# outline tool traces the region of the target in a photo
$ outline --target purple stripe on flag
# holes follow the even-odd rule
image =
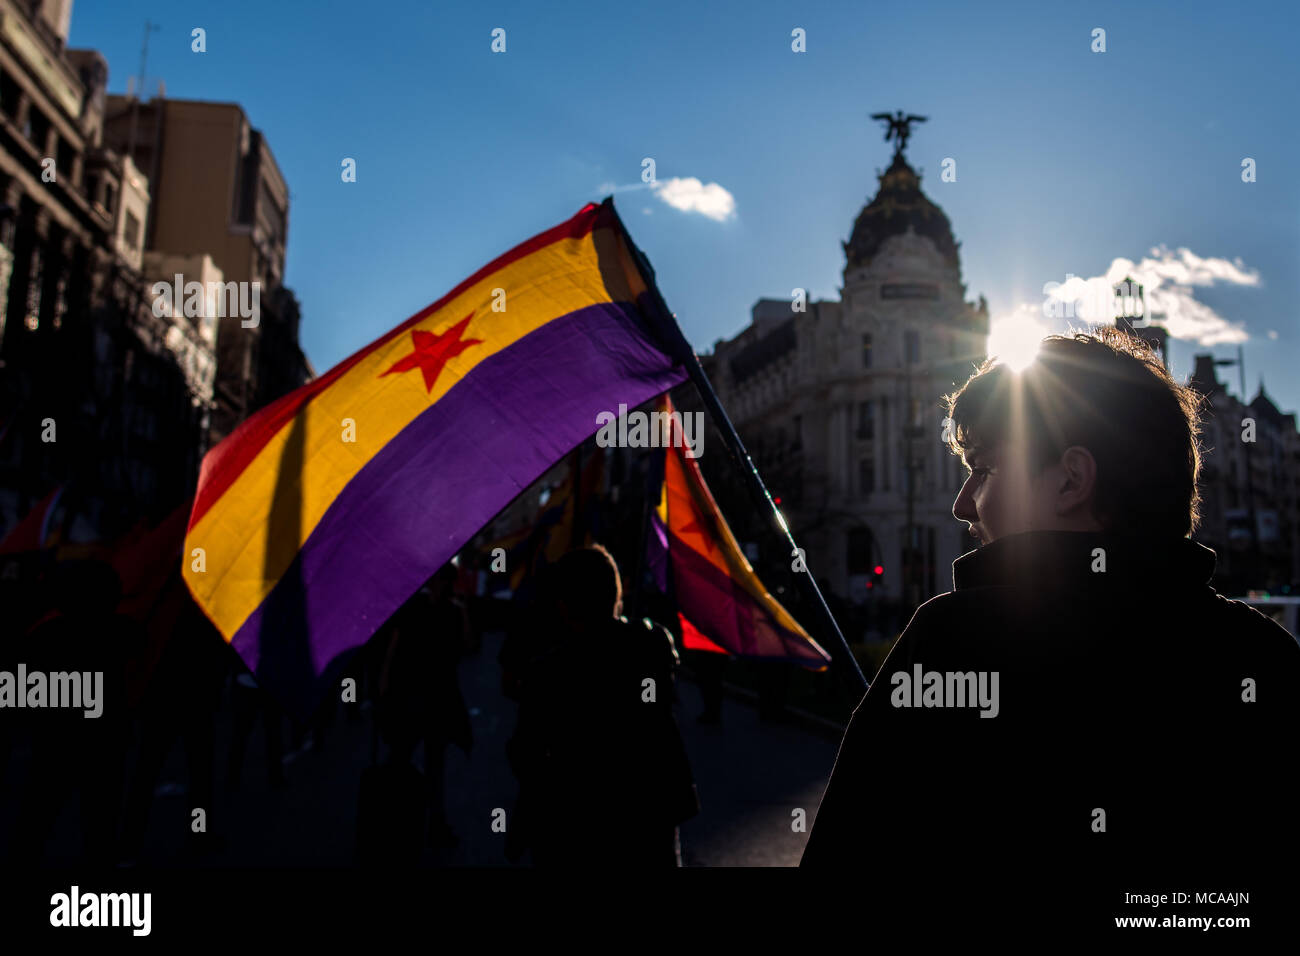
[[[341,654],[364,643],[423,583],[509,502],[578,443],[597,431],[597,413],[642,403],[682,382],[687,376],[646,337],[631,305],[604,304],[581,309],[552,321],[478,364],[437,402],[410,423],[358,472],[312,530],[292,566],[234,636],[231,643],[262,682],[301,699]]]
[[[657,590],[661,593],[667,593],[668,553],[668,531],[658,514],[652,512],[650,516],[650,526],[646,541],[646,553],[645,558],[648,572]]]

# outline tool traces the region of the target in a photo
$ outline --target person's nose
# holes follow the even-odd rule
[[[973,489],[969,476],[954,502],[952,513],[956,519],[971,523],[978,521],[978,512],[975,506]]]

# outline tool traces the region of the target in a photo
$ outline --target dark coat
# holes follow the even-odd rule
[[[380,699],[379,712],[380,728],[391,744],[412,748],[423,739],[427,747],[455,744],[468,755],[473,747],[472,725],[459,683],[458,667],[466,624],[464,610],[451,599],[434,602],[421,590],[396,613],[385,628],[390,642],[386,673],[387,682]]]
[[[611,619],[609,625],[590,637],[561,639],[530,665],[523,683],[516,732],[507,747],[511,763],[520,781],[520,793],[508,840],[508,855],[516,860],[529,847],[537,865],[675,866],[674,827],[699,812],[693,776],[672,708],[674,671],[678,661],[672,635],[653,623]],[[646,678],[654,681],[654,701],[646,701]]]
[[[1003,908],[1045,893],[1058,905],[1118,906],[1125,891],[1262,887],[1279,866],[1294,867],[1297,811],[1294,778],[1300,708],[1300,645],[1284,629],[1247,605],[1220,597],[1209,585],[1215,553],[1185,538],[1155,543],[1098,534],[1034,532],[1005,538],[954,562],[954,590],[920,606],[849,722],[801,866],[854,869],[871,887],[922,886],[931,898],[948,887]],[[895,706],[920,664],[923,672],[999,672],[997,717],[981,717],[979,708]],[[1256,702],[1243,701],[1245,681],[1254,681]]]

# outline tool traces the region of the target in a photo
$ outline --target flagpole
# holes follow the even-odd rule
[[[760,513],[771,515],[790,549],[792,556],[799,551],[790,530],[747,452],[739,435],[721,403],[696,355],[667,306],[654,281],[654,271],[648,259],[634,243],[614,207],[612,197],[607,197],[603,202],[613,214],[628,248],[643,276],[657,310],[658,329],[676,359],[684,365],[720,433],[733,463],[738,469]],[[833,660],[858,691],[865,693],[869,685],[805,562],[805,570],[795,575],[802,593],[824,625],[823,631],[835,639],[827,642],[831,650]]]
[[[662,488],[662,468],[655,468],[655,462],[660,461],[665,453],[657,450],[649,458],[644,482],[639,534],[633,559],[633,573],[629,579],[630,589],[625,592],[625,612],[629,619],[636,620],[643,615],[644,602],[643,598],[644,580],[647,568],[646,555],[649,540],[650,516],[654,506],[655,493]]]

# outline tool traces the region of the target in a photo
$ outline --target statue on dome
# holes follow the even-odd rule
[[[927,117],[910,114],[905,115],[901,109],[894,116],[886,112],[874,114],[870,118],[887,123],[885,142],[896,140],[895,159],[900,158],[904,150],[911,131],[911,124],[927,121]]]

